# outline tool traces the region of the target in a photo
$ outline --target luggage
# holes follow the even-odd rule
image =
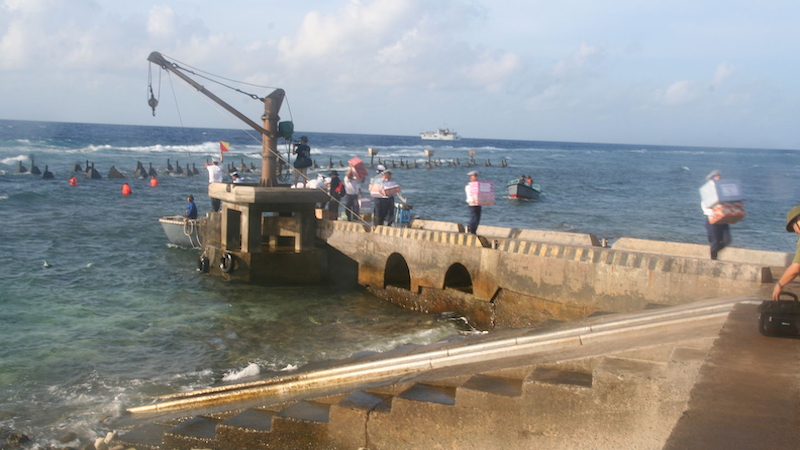
[[[731,224],[736,223],[746,216],[743,204],[741,201],[733,201],[731,202],[721,202],[716,204],[712,209],[713,215],[707,217],[710,224],[714,225]]]
[[[782,292],[780,297],[787,296],[793,300],[764,301],[758,308],[758,313],[759,331],[762,335],[779,337],[800,338],[800,302],[795,294],[787,292]]]

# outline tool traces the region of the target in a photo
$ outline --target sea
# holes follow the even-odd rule
[[[108,424],[130,407],[151,403],[160,395],[289,372],[312,362],[344,358],[364,351],[385,351],[406,344],[428,344],[456,334],[479,333],[456,314],[426,314],[404,310],[375,298],[359,287],[310,286],[269,288],[225,281],[197,272],[198,250],[170,245],[157,219],[185,212],[187,194],[194,194],[201,217],[210,209],[204,162],[219,153],[219,141],[231,143],[223,165],[260,167],[261,143],[244,130],[37,122],[0,120],[0,383],[0,429],[27,434],[35,447],[53,445],[68,431],[85,440],[106,435]],[[612,243],[620,237],[707,244],[698,190],[711,170],[718,169],[726,179],[738,179],[746,198],[746,218],[731,227],[732,246],[793,253],[798,237],[784,230],[785,213],[800,201],[800,150],[786,150],[473,139],[465,129],[460,141],[422,141],[420,137],[296,132],[294,138],[307,134],[316,165],[338,168],[353,157],[390,166],[413,215],[425,219],[467,223],[469,216],[464,190],[469,170],[478,169],[480,179],[494,182],[497,205],[484,208],[481,224],[591,234]],[[510,200],[504,194],[508,180],[530,175],[543,191],[537,201]],[[158,171],[158,187],[133,176],[138,162]],[[197,176],[175,176],[164,172],[166,164],[199,169]],[[52,181],[20,170],[20,166],[52,172]],[[86,162],[102,175],[102,180],[86,179]],[[260,173],[241,171],[247,181],[258,182]],[[310,169],[310,177],[329,175],[329,169]],[[125,179],[107,178],[113,166]],[[124,182],[132,188],[131,196],[120,193]],[[402,170],[401,161],[419,167]],[[285,155],[289,145],[281,143],[279,150]],[[430,170],[425,150],[432,151]],[[371,161],[368,148],[378,152]],[[77,187],[68,183],[75,175]]]

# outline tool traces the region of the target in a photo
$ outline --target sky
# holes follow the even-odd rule
[[[210,0],[0,0],[0,119],[192,127],[247,128],[173,76],[148,63],[147,56],[155,50],[184,66],[225,78],[225,86],[194,78],[259,124],[264,104],[227,86],[263,97],[279,86],[287,92],[280,120],[292,120],[297,131],[408,136],[446,126],[469,138],[754,148],[800,149],[800,3],[796,0],[556,0],[328,0],[324,1]],[[149,78],[159,102],[155,117],[147,104]]]

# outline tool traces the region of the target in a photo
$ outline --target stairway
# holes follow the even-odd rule
[[[172,423],[148,424],[120,434],[115,445],[138,449],[348,449],[424,449],[633,448],[661,448],[684,409],[694,380],[713,338],[705,338],[565,361],[559,363],[516,367],[421,382],[388,385],[379,388],[213,415],[184,418]]]

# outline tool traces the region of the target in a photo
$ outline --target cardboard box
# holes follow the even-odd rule
[[[712,208],[713,212],[713,216],[708,216],[709,223],[717,225],[726,224],[731,224],[736,223],[746,216],[742,201],[735,201],[733,202],[722,202],[718,203]]]
[[[355,157],[348,161],[349,165],[354,169],[359,179],[364,179],[368,176],[368,172],[361,159],[357,157]]]
[[[726,180],[710,180],[702,186],[699,190],[701,197],[701,203],[704,208],[712,208],[719,203],[724,202],[733,202],[745,200],[738,180]]]
[[[381,193],[384,196],[389,197],[402,191],[399,185],[393,181],[387,181],[389,182],[384,182],[382,186]]]
[[[469,202],[470,206],[490,206],[495,205],[495,197],[493,187],[493,182],[489,181],[475,181],[468,184],[470,194],[472,198],[472,202]]]
[[[372,213],[373,209],[372,202],[370,198],[359,198],[359,211],[361,214],[368,213]]]

